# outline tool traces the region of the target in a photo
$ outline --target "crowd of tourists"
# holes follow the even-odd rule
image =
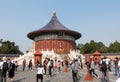
[[[57,70],[57,72],[60,73],[62,71],[61,68],[63,65],[62,66],[62,61],[58,60],[58,62],[55,61],[55,63],[51,58],[51,60],[48,58],[46,58],[43,62],[43,64],[38,64],[37,68],[38,66],[37,70],[38,70],[37,74],[36,78],[37,76],[36,80],[38,81],[35,82],[38,82],[39,77],[40,79],[41,77],[41,82],[43,82],[43,73],[44,75],[44,76],[48,77],[52,77],[54,74],[56,68]],[[40,70],[40,68],[41,68],[41,69]]]
[[[35,67],[37,70],[36,78],[36,82],[38,82],[38,79],[41,79],[41,82],[43,82],[43,75],[46,77],[52,77],[53,76],[55,71],[56,71],[55,69],[57,69],[58,74],[59,72],[60,74],[62,70],[61,69],[64,65],[63,66],[63,61],[60,60],[56,61],[53,60],[49,58],[45,58],[45,59],[42,64],[38,61],[36,63]],[[25,58],[22,63],[22,69],[24,72],[27,66],[29,70],[32,70],[33,66],[32,60],[29,61],[27,65],[26,60]]]
[[[28,68],[29,70],[33,70],[33,64],[31,59],[28,64]],[[23,65],[22,69],[24,72],[25,69],[27,64],[26,63],[26,59],[24,59],[22,63],[22,67]]]
[[[62,60],[54,61],[51,59],[51,60],[48,58],[46,58],[43,63],[44,64],[37,64],[38,66],[37,65],[38,68],[37,69],[36,82],[38,82],[38,79],[41,79],[41,82],[43,82],[43,76],[50,77],[52,77],[53,76],[55,71],[57,71],[58,74],[62,72],[63,72],[62,69],[64,67],[72,69],[72,72],[73,82],[76,82],[77,76],[79,73],[77,72],[80,72],[80,69],[83,69],[82,60],[80,59],[73,60],[72,62],[65,61],[63,62]],[[76,71],[74,71],[75,68]]]
[[[32,71],[33,69],[33,65],[37,71],[35,78],[36,78],[36,82],[40,81],[39,80],[39,79],[43,82],[43,77],[51,77],[55,75],[53,74],[61,74],[59,73],[63,72],[63,68],[65,67],[69,68],[70,71],[71,69],[72,75],[71,73],[73,81],[74,82],[78,82],[78,79],[81,73],[80,73],[83,68],[86,69],[87,67],[87,71],[88,71],[94,80],[94,78],[97,79],[101,79],[101,82],[107,81],[105,82],[110,82],[109,77],[109,73],[112,72],[113,72],[115,77],[119,79],[116,79],[116,82],[120,82],[120,58],[116,57],[116,58],[112,60],[109,58],[106,57],[100,58],[97,62],[94,57],[92,59],[91,57],[88,65],[86,62],[83,63],[81,58],[75,59],[74,59],[70,62],[71,61],[67,61],[59,60],[55,61],[49,58],[47,58],[42,62],[44,63],[40,63],[38,60],[35,66],[34,65],[32,62],[32,60],[29,60],[28,64],[26,63],[26,59],[23,60],[22,65],[22,69],[23,73],[26,69],[27,66],[28,68],[28,69]],[[1,59],[0,60],[0,82],[4,82],[8,81],[5,79],[9,78],[9,81],[12,82],[14,81],[15,71],[17,71],[18,65],[17,61],[11,61],[11,60],[4,57]]]
[[[0,57],[0,82],[7,82],[7,76],[9,78],[9,82],[13,82],[13,80],[15,73],[15,69],[17,72],[17,68],[18,66],[17,61],[10,61],[12,60],[5,58],[7,57],[3,57],[2,60]]]
[[[109,74],[111,72],[113,72],[117,79],[116,78],[116,82],[120,82],[120,58],[116,57],[116,58],[112,60],[112,59],[105,57],[101,58],[96,62],[97,61],[93,58],[95,57],[91,58],[90,57],[90,61],[89,64],[86,64],[87,67],[86,67],[92,77],[92,78],[101,79],[101,82],[110,82],[109,77],[110,79]],[[74,59],[71,65],[72,69],[72,72],[73,82],[77,82],[77,77],[79,73],[79,69],[81,69],[81,65],[82,65],[78,60],[77,58],[75,61]],[[95,72],[96,70],[100,72],[99,73],[97,72],[98,73]]]
[[[41,81],[42,82],[43,82],[43,75],[47,76],[46,72],[48,69],[49,74],[48,72],[48,76],[52,76],[54,74],[54,70],[56,66],[57,63],[57,67],[59,73],[60,71],[61,73],[61,67],[65,65],[70,68],[72,70],[72,74],[73,82],[77,82],[78,77],[79,78],[78,76],[80,76],[80,71],[84,68],[82,67],[86,67],[88,71],[92,77],[94,80],[94,78],[102,80],[100,81],[103,82],[110,82],[109,77],[109,73],[112,72],[114,73],[114,77],[115,75],[118,79],[117,78],[116,82],[120,82],[120,58],[116,57],[116,58],[112,60],[112,59],[105,57],[99,58],[98,62],[94,57],[92,58],[90,58],[89,64],[83,63],[81,58],[75,59],[73,59],[73,61],[69,63],[69,65],[68,66],[64,63],[66,62],[62,62],[59,60],[56,62],[58,63],[54,62],[54,61],[49,59],[45,59],[42,65],[38,66],[37,79],[37,81],[35,82],[38,82],[39,77],[40,78],[42,78]],[[40,69],[40,68],[44,71],[39,71]],[[97,69],[97,74],[96,72]],[[99,74],[98,72],[99,70]]]

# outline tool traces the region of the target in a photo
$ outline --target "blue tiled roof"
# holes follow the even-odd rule
[[[76,38],[74,39],[78,39],[82,36],[81,35],[80,33],[69,29],[60,23],[59,20],[58,20],[56,15],[53,15],[49,23],[43,27],[39,29],[32,32],[31,32],[27,35],[28,37],[29,38],[33,40],[36,36],[38,36],[42,34],[51,33],[59,32],[60,31],[65,32],[65,33],[70,35],[74,37]]]

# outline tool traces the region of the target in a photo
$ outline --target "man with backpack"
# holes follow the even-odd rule
[[[1,66],[2,66],[1,69],[2,67],[1,72],[1,77],[0,81],[2,82],[6,82],[6,74],[8,69],[8,65],[7,61],[5,57],[3,57],[3,62]]]
[[[102,60],[101,64],[101,68],[102,76],[103,81],[109,82],[108,71],[108,67],[109,67],[107,63],[106,62],[106,58],[105,56]]]

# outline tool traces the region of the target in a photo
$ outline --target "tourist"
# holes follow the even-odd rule
[[[78,60],[79,67],[78,68],[77,76],[80,77],[80,70],[83,69],[83,66],[81,57],[79,57]]]
[[[98,69],[99,65],[99,60],[96,58],[94,58],[94,61],[95,69]]]
[[[47,68],[49,71],[49,76],[52,76],[51,69],[51,63],[50,59],[48,59]]]
[[[10,80],[10,82],[13,82],[13,78],[15,74],[15,62],[11,62],[10,65],[9,69],[8,70],[8,76]]]
[[[108,68],[109,66],[106,62],[106,58],[108,57],[104,57],[101,63],[101,69],[100,67],[102,74],[102,79],[103,81],[107,80],[105,81],[109,82],[109,75],[108,70],[109,72]]]
[[[114,63],[115,69],[114,67],[115,71],[115,76],[119,76],[119,71],[118,62],[119,60],[117,56],[114,61]]]
[[[37,59],[36,65],[36,69],[40,63]]]
[[[41,82],[43,82],[43,79],[44,69],[40,63],[37,69],[36,82],[38,82],[38,79],[41,79]]]
[[[1,58],[0,59],[0,82],[3,82],[1,81],[2,79],[2,68],[3,62]]]
[[[15,62],[15,71],[17,71],[18,65],[17,59]]]
[[[64,66],[64,61],[62,59],[61,64],[63,68]]]
[[[54,73],[54,62],[51,58],[50,62],[51,64],[51,75],[55,74]]]
[[[77,81],[77,77],[78,67],[78,60],[76,60],[74,59],[71,66],[72,70],[72,74],[73,82],[76,82]]]
[[[95,73],[95,61],[94,63],[93,58],[91,58],[90,70],[90,74],[95,77],[98,78],[100,77]]]
[[[120,57],[118,60],[118,71],[119,69],[117,77],[120,77]]]
[[[1,73],[1,82],[6,82],[6,76],[8,68],[8,65],[6,57],[3,57],[3,63],[1,60],[1,68],[2,66]]]
[[[69,67],[69,63],[68,60],[65,60],[65,66],[68,67]]]
[[[24,72],[26,65],[26,60],[24,59],[22,63],[23,69]]]
[[[108,70],[111,72],[112,71],[111,68],[111,59],[107,58],[106,57],[106,62],[108,66]]]
[[[78,59],[78,61],[80,65],[80,69],[83,69],[83,65],[81,57]]]
[[[46,75],[47,67],[47,63],[46,58],[43,63],[43,67],[45,72],[44,74]]]
[[[59,74],[61,71],[61,61],[59,59],[57,65],[58,70]]]
[[[30,60],[28,66],[29,70],[32,70],[32,60]]]
[[[10,67],[11,61],[8,57],[7,64],[8,62],[8,69]]]

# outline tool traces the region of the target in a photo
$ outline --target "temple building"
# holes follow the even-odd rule
[[[27,37],[35,42],[35,53],[36,51],[38,55],[38,51],[41,51],[39,52],[40,54],[42,50],[46,51],[49,50],[47,51],[52,51],[52,50],[57,54],[69,54],[70,52],[70,50],[76,50],[76,43],[75,41],[81,37],[81,34],[80,33],[69,29],[60,23],[56,15],[56,12],[54,12],[52,17],[48,24],[41,28],[37,30],[33,31],[29,33],[28,33]]]

